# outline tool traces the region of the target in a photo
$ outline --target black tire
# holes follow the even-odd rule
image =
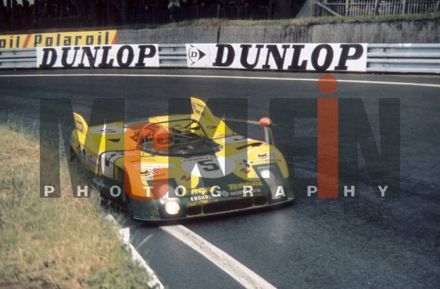
[[[134,215],[133,213],[133,210],[131,204],[130,199],[127,194],[127,193],[124,192],[122,199],[125,206],[126,212],[132,220]]]

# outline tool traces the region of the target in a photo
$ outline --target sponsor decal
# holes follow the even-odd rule
[[[0,48],[28,48],[41,47],[64,46],[96,45],[106,45],[115,44],[117,39],[117,30],[101,30],[99,31],[64,32],[42,33],[26,34],[22,34],[0,35]]]
[[[231,184],[227,185],[228,190],[223,189],[222,187],[217,185],[205,188],[205,187],[190,189],[179,190],[179,192],[177,188],[174,193],[174,196],[179,197],[185,197],[189,195],[189,201],[194,202],[219,198],[236,197],[253,197],[253,193],[260,193],[263,191],[261,189],[262,185],[261,181],[250,182],[237,184]]]
[[[269,153],[262,153],[257,155],[257,158],[260,160],[266,160],[270,159],[272,160],[278,158],[278,156],[275,152],[271,152]]]
[[[37,48],[37,67],[42,68],[80,68],[84,67],[99,68],[106,68],[119,67],[123,68],[132,67],[136,68],[153,67],[159,67],[158,45],[152,44],[146,44],[144,45],[114,45],[92,46],[55,47]]]
[[[164,163],[142,163],[141,166],[141,170],[159,169],[174,168],[175,168],[175,166],[174,164]]]
[[[192,66],[207,55],[206,53],[196,47],[195,47],[191,44],[189,44],[188,53],[188,61],[191,63],[188,65]]]
[[[331,43],[327,44],[311,43],[307,44],[303,43],[289,44],[187,44],[187,61],[188,67],[201,68],[224,68],[253,70],[257,69],[272,70],[295,71],[316,71],[320,72],[329,71],[366,71],[367,49],[367,44],[347,44]]]
[[[146,169],[142,171],[141,170],[141,175],[143,175],[146,181],[151,181],[158,178],[162,178],[166,176],[167,176],[167,174],[163,169],[157,168],[152,168],[150,169]]]
[[[145,181],[151,181],[155,179],[167,177],[167,172],[163,169],[172,169],[176,168],[174,164],[162,163],[142,163],[140,167],[140,172],[142,176],[143,176]]]
[[[194,114],[202,115],[205,108],[205,106],[204,105],[200,103],[195,101],[191,101],[192,109]]]
[[[254,188],[255,187],[259,187],[263,186],[263,185],[260,179],[256,181],[248,182],[233,184],[228,184],[228,189],[231,190],[238,190],[243,187],[249,186]]]

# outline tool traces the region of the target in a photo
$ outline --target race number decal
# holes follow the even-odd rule
[[[193,157],[185,159],[183,162],[182,167],[184,171],[198,177],[207,178],[220,178],[230,174],[234,171],[235,165],[234,161],[232,159],[228,159],[221,157],[216,157],[212,155],[207,155],[205,156]]]
[[[197,163],[202,170],[207,172],[211,172],[215,171],[220,170],[220,167],[214,162],[210,160],[200,160],[202,161],[198,161]]]

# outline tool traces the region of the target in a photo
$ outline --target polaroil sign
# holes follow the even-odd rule
[[[29,34],[22,34],[0,35],[0,48],[30,48],[39,47],[62,46],[94,45],[102,45],[115,44],[117,39],[117,30],[101,30],[99,31],[66,32],[41,33]]]

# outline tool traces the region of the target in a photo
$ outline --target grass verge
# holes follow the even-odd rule
[[[233,20],[214,18],[185,21],[167,24],[160,27],[171,27],[194,26],[271,26],[305,26],[319,24],[355,23],[389,22],[398,21],[414,21],[433,20],[440,21],[440,12],[435,13],[399,15],[375,16],[358,16],[354,17],[350,16],[336,17],[337,16],[321,17],[295,18],[289,19],[256,20]]]
[[[0,122],[0,276],[0,288],[10,289],[15,288],[118,288],[148,288],[146,272],[132,261],[128,253],[123,247],[112,225],[104,219],[104,214],[99,204],[99,198],[95,192],[90,199],[81,199],[73,198],[66,166],[62,164],[62,197],[54,199],[43,199],[39,197],[39,146],[37,138],[27,133],[25,129],[10,122]]]

